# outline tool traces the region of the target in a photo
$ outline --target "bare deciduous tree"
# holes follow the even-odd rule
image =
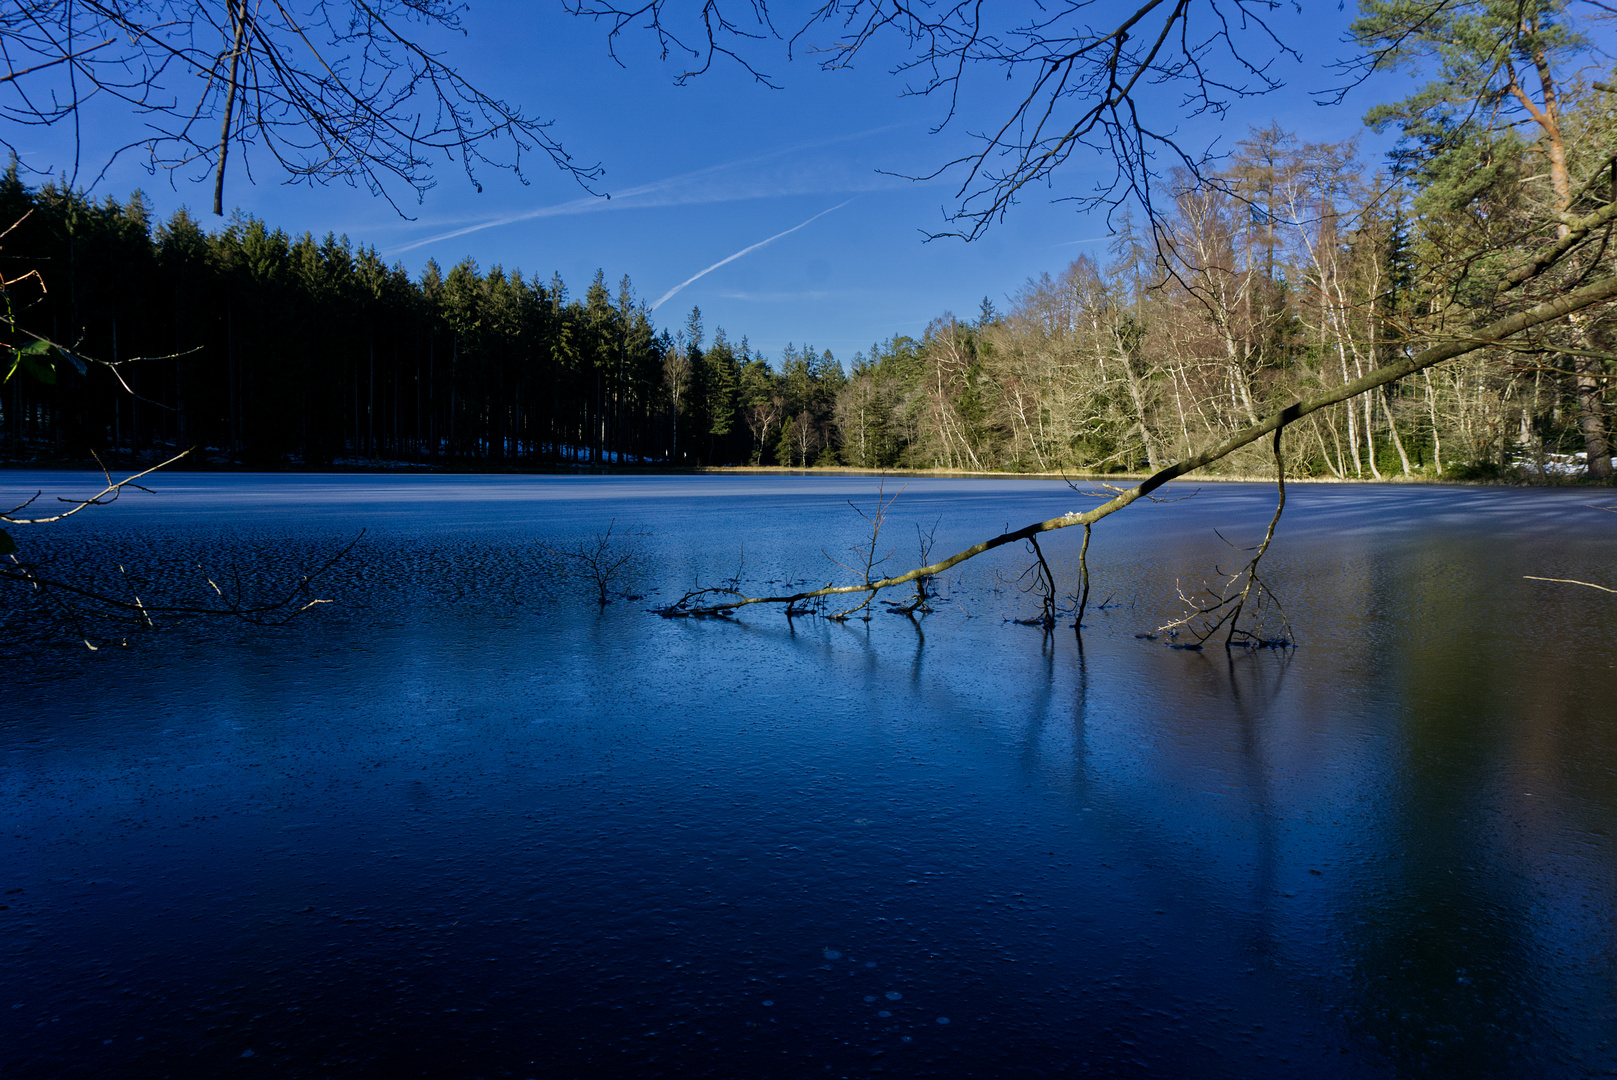
[[[1155,184],[1165,162],[1199,172],[1209,161],[1210,139],[1193,141],[1179,130],[1183,115],[1221,117],[1236,100],[1278,90],[1277,62],[1297,56],[1269,26],[1275,5],[1264,0],[1153,0],[1116,10],[1087,0],[1032,6],[969,3],[913,4],[898,0],[859,0],[811,5],[806,14],[780,17],[768,1],[683,3],[669,0],[566,0],[569,11],[605,23],[613,50],[625,33],[650,33],[664,55],[685,59],[677,82],[708,72],[717,60],[736,64],[761,84],[775,85],[760,54],[770,41],[784,42],[787,56],[804,51],[826,69],[847,68],[870,53],[892,62],[908,93],[941,99],[947,125],[974,91],[974,78],[1014,87],[1005,110],[976,138],[976,147],[938,169],[960,177],[946,235],[978,238],[1029,191],[1048,184],[1078,154],[1101,164],[1102,176],[1089,190],[1060,194],[1083,207],[1115,207],[1130,199],[1155,214]]]
[[[232,151],[261,150],[291,182],[358,184],[398,206],[397,195],[408,189],[418,198],[433,185],[434,167],[457,163],[474,185],[485,166],[523,173],[524,156],[537,152],[587,186],[601,175],[599,168],[576,163],[539,119],[475,86],[433,48],[439,37],[461,32],[460,7],[451,0],[278,0],[250,3],[245,0],[16,0],[0,7],[0,117],[13,126],[72,128],[75,151],[68,182],[77,182],[88,146],[80,133],[86,114],[122,113],[129,141],[98,158],[100,173],[124,152],[139,151],[152,169],[214,177],[213,211],[222,215],[227,162]],[[0,129],[0,145],[14,147],[14,137]]]

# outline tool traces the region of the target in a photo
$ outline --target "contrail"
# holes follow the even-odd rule
[[[855,201],[850,199],[815,215],[800,224],[743,249],[707,267],[668,291],[649,307],[653,312],[669,299],[689,285],[711,272],[783,237],[800,230],[820,218]]]
[[[480,222],[393,248],[388,254],[400,253],[487,229],[545,217],[562,216],[613,209],[611,200],[590,196]],[[716,173],[733,165],[727,164],[702,169],[623,190],[617,194],[619,207],[627,200],[671,190],[694,179]]]
[[[386,254],[393,255],[483,230],[535,219],[639,206],[659,205],[658,201],[646,199],[691,186],[695,182],[741,167],[783,157],[795,152],[822,147],[891,131],[899,125],[890,125],[845,135],[798,143],[746,158],[711,166],[618,191],[607,199],[591,196],[520,212],[478,222],[391,248]],[[670,199],[671,203],[726,201],[734,194],[696,194]]]

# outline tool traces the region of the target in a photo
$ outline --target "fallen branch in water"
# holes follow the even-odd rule
[[[841,586],[832,585],[789,595],[750,597],[735,589],[695,589],[670,606],[655,610],[665,617],[727,617],[743,607],[760,604],[785,604],[789,613],[799,613],[798,605],[830,596],[863,593],[873,596],[884,589],[935,576],[989,551],[1049,532],[1081,525],[1087,527],[1127,507],[1166,484],[1225,457],[1307,415],[1445,362],[1500,342],[1516,334],[1617,297],[1617,275],[1613,275],[1489,324],[1464,338],[1449,341],[1373,371],[1360,378],[1301,400],[1193,455],[1157,471],[1147,479],[1087,512],[1075,512],[1001,533],[941,560],[889,577]]]
[[[889,497],[885,496],[885,477],[878,484],[874,510],[868,514],[849,499],[848,505],[864,519],[869,529],[868,541],[851,546],[857,565],[851,566],[832,557],[828,552],[824,552],[828,560],[845,570],[861,574],[865,582],[870,582],[875,568],[891,557],[894,549],[878,556],[880,539],[888,511],[904,489]],[[833,613],[827,617],[833,621],[844,622],[868,606],[876,594],[873,590],[855,607]]]
[[[1175,643],[1177,648],[1200,648],[1222,628],[1226,629],[1224,644],[1227,649],[1235,645],[1265,648],[1284,648],[1292,645],[1294,636],[1278,599],[1258,573],[1259,564],[1271,545],[1286,504],[1284,461],[1281,452],[1282,427],[1274,432],[1273,449],[1277,473],[1278,500],[1274,514],[1263,539],[1242,569],[1228,576],[1220,590],[1206,589],[1206,600],[1187,596],[1181,589],[1180,598],[1190,610],[1183,616],[1157,628],[1156,633],[1176,634],[1187,629],[1193,639],[1191,644]],[[1272,606],[1279,616],[1283,631],[1280,637],[1261,633],[1261,613],[1265,604]],[[1260,616],[1258,632],[1242,626],[1241,619],[1249,607]]]
[[[1022,625],[1037,625],[1048,631],[1054,628],[1056,621],[1056,587],[1054,576],[1036,536],[1028,537],[1029,550],[1035,561],[1024,571],[1020,580],[1028,581],[1023,591],[1038,593],[1041,605],[1040,614],[1034,618],[1013,620]]]

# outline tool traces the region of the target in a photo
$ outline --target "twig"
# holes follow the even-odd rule
[[[1617,594],[1617,589],[1611,588],[1598,584],[1570,579],[1563,579],[1525,575],[1524,580],[1535,580],[1548,582],[1572,584],[1589,587],[1610,593]]]
[[[57,501],[74,504],[72,508],[60,514],[37,518],[20,518],[12,516],[32,503],[40,496],[40,492],[10,511],[0,514],[0,520],[19,525],[45,524],[59,521],[71,516],[90,506],[100,506],[112,503],[125,486],[133,486],[138,490],[151,491],[133,482],[180,460],[196,448],[192,447],[159,464],[114,483],[107,474],[108,485],[101,491],[87,499],[71,499],[59,496]]]
[[[303,574],[281,596],[256,604],[245,604],[238,579],[235,598],[228,597],[211,578],[203,577],[221,602],[217,605],[152,603],[143,599],[132,583],[128,583],[128,570],[119,564],[119,576],[128,584],[129,598],[123,599],[76,582],[46,576],[39,567],[22,561],[14,555],[0,565],[0,582],[21,586],[68,623],[93,651],[96,647],[91,641],[93,612],[68,600],[69,596],[99,607],[108,616],[129,616],[141,629],[156,629],[155,615],[190,617],[230,617],[262,627],[281,626],[314,607],[333,602],[323,598],[308,598],[311,584],[345,558],[366,534],[363,528],[351,541],[311,571]]]
[[[1239,644],[1262,647],[1290,647],[1294,636],[1278,600],[1258,573],[1259,564],[1269,548],[1284,510],[1286,498],[1284,478],[1285,468],[1281,450],[1283,427],[1274,431],[1273,452],[1276,464],[1278,496],[1276,509],[1262,541],[1244,567],[1227,577],[1222,590],[1205,589],[1209,601],[1200,603],[1180,591],[1180,597],[1192,608],[1185,615],[1157,628],[1155,633],[1175,635],[1183,629],[1190,632],[1194,645],[1181,647],[1200,647],[1221,629],[1225,630],[1224,644],[1227,649]],[[1282,621],[1283,637],[1269,637],[1243,626],[1240,620],[1249,607],[1260,614],[1265,600],[1274,606]]]
[[[1081,589],[1078,600],[1073,627],[1081,635],[1082,619],[1087,606],[1090,590],[1090,575],[1087,562],[1087,555],[1091,538],[1092,526],[1086,522],[1084,526],[1084,537],[1080,551],[1079,562]]]
[[[609,592],[614,580],[642,555],[639,549],[632,545],[622,550],[615,549],[612,537],[615,519],[610,520],[606,532],[595,535],[593,545],[581,539],[570,549],[548,547],[543,549],[549,554],[578,563],[586,577],[593,583],[598,595],[598,604],[603,608],[612,601]],[[735,590],[700,590],[706,592]]]

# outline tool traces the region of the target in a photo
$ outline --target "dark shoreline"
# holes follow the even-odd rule
[[[847,466],[801,467],[731,465],[723,466],[679,466],[657,463],[575,463],[425,462],[388,459],[365,461],[346,459],[325,465],[297,462],[245,463],[223,456],[183,459],[165,467],[163,472],[195,472],[329,475],[333,474],[540,475],[585,475],[606,476],[751,475],[848,476],[1000,480],[1031,479],[1066,480],[1087,483],[1136,482],[1150,477],[1150,472],[1068,473],[979,471],[935,469],[870,469]],[[0,458],[0,470],[73,471],[109,471],[117,479],[156,466],[174,455],[170,448],[137,454],[122,453],[100,457]],[[1427,477],[1340,478],[1328,476],[1288,477],[1288,483],[1580,487],[1600,488],[1609,486],[1578,477]],[[1218,473],[1191,474],[1197,482],[1273,482],[1273,475]]]

